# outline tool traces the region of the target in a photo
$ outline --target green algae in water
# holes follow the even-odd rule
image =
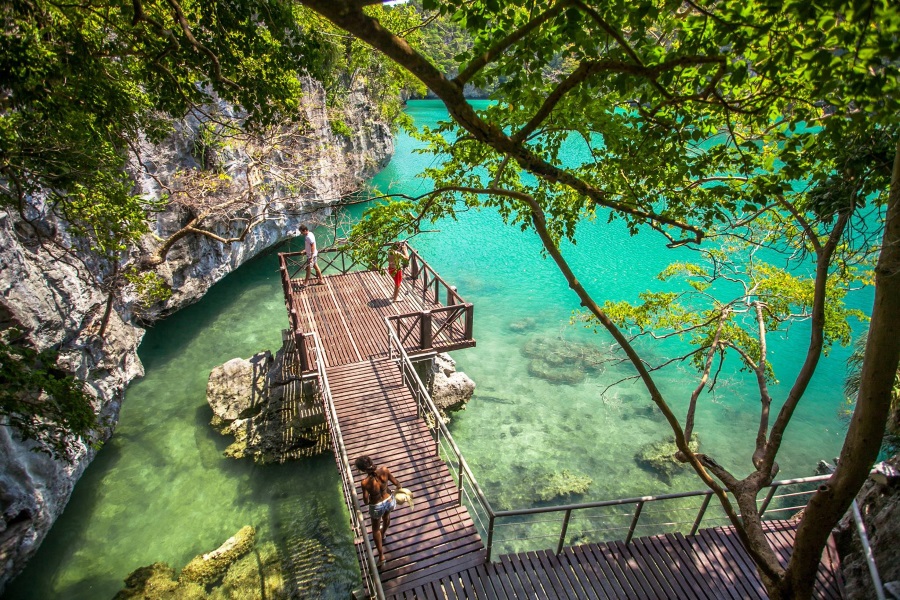
[[[270,253],[245,265],[212,288],[205,298],[150,329],[139,350],[148,375],[128,388],[117,430],[79,481],[68,505],[26,570],[8,587],[3,600],[36,599],[93,600],[112,597],[123,585],[124,577],[139,567],[159,562],[182,566],[198,553],[211,550],[248,523],[258,530],[258,544],[272,543],[285,556],[310,539],[328,549],[335,559],[325,568],[320,597],[346,599],[360,578],[339,477],[330,454],[283,465],[256,466],[249,460],[228,459],[222,455],[229,442],[209,426],[212,413],[205,401],[206,380],[212,368],[234,357],[248,357],[262,349],[276,350],[281,344],[281,329],[287,326],[276,256]],[[298,564],[293,567],[299,574],[305,566]]]

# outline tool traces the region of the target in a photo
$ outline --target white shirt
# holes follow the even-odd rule
[[[316,243],[315,237],[311,230],[305,235],[305,249],[307,256],[312,257],[318,255],[318,249]],[[315,246],[315,252],[312,251]]]

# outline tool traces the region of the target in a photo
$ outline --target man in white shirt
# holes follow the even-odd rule
[[[306,276],[304,280],[304,284],[308,283],[310,278],[312,268],[314,267],[318,278],[316,284],[323,284],[322,272],[317,263],[318,251],[314,234],[310,231],[306,225],[301,225],[300,232],[304,235],[305,241],[305,248],[304,252],[308,258],[306,268]]]

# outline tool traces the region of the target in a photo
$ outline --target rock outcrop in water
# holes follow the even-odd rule
[[[283,347],[274,357],[267,349],[248,359],[234,358],[212,370],[207,384],[207,401],[213,412],[211,425],[224,435],[234,436],[235,440],[224,452],[226,456],[237,458],[248,457],[262,464],[313,456],[331,449],[323,408],[314,383],[300,381],[295,375],[298,365],[290,363],[290,355]],[[437,354],[431,366],[432,382],[432,398],[440,412],[463,410],[475,390],[475,383],[464,373],[456,371],[455,362],[448,354]]]
[[[456,370],[456,362],[447,353],[440,353],[435,356],[432,366],[433,379],[432,384],[432,398],[437,408],[442,411],[454,411],[464,409],[474,392],[476,384],[469,376]]]
[[[285,375],[283,349],[274,357],[266,350],[248,359],[235,358],[211,371],[207,387],[207,400],[213,411],[212,425],[223,434],[235,436],[235,441],[225,451],[225,455],[235,458],[249,457],[262,464],[284,461],[318,454],[331,449],[322,407],[313,385]]]
[[[33,232],[57,233],[68,243],[65,224],[51,216],[29,215],[34,227],[26,226],[18,213],[0,209],[0,328],[18,327],[38,350],[54,347],[60,351],[61,363],[86,381],[100,415],[108,419],[109,429],[98,436],[103,439],[111,435],[128,382],[143,373],[135,351],[143,334],[135,316],[134,297],[126,297],[116,303],[103,338],[98,336],[108,296],[101,288],[107,276],[87,252],[68,253],[42,242]],[[295,235],[301,222],[310,221],[310,211],[326,210],[382,167],[394,152],[388,127],[370,114],[372,104],[361,89],[350,94],[342,120],[355,133],[349,137],[332,132],[322,84],[312,81],[304,82],[307,95],[301,110],[306,127],[302,157],[308,177],[302,200],[305,210],[284,212],[252,229],[242,243],[223,244],[207,237],[187,236],[175,245],[157,271],[174,291],[166,303],[141,309],[141,319],[147,321],[163,316],[199,299],[211,285],[270,246]],[[18,440],[8,429],[0,426],[0,594],[8,580],[20,572],[66,504],[76,482],[95,453],[82,446],[70,465],[31,451],[32,444]],[[139,188],[150,196],[161,194],[157,179],[176,170],[198,167],[191,151],[198,123],[185,122],[166,143],[154,147],[145,141],[137,141],[145,161],[132,165]],[[191,217],[185,209],[174,206],[155,215],[144,250],[155,248],[161,239],[185,225]],[[221,163],[226,176],[244,172],[248,157],[235,155]],[[258,191],[256,201],[272,210],[270,199]],[[261,209],[248,207],[250,213]]]

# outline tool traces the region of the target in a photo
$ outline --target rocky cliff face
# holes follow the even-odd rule
[[[315,211],[325,211],[381,168],[394,152],[388,127],[372,118],[364,91],[352,92],[340,120],[346,127],[332,128],[333,118],[326,112],[324,91],[318,82],[306,81],[307,97],[296,126],[303,128],[287,148],[273,146],[272,160],[248,176],[254,155],[244,149],[222,148],[219,153],[219,173],[236,182],[245,181],[254,188],[251,201],[236,211],[239,217],[264,216],[240,243],[223,243],[207,236],[187,235],[174,244],[157,271],[172,288],[173,294],[168,301],[141,311],[141,319],[155,319],[199,299],[213,283],[272,245],[296,234],[299,224],[315,220]],[[0,211],[0,326],[22,329],[37,348],[58,347],[62,363],[84,379],[96,401],[95,410],[109,418],[110,427],[100,438],[111,436],[127,383],[144,373],[136,353],[143,331],[136,323],[134,298],[125,297],[115,307],[102,340],[98,335],[108,296],[98,287],[105,275],[91,266],[91,257],[65,254],[46,244],[41,245],[16,213]],[[7,581],[20,572],[66,504],[76,482],[93,457],[93,451],[82,445],[70,465],[34,451],[4,426],[0,429],[0,595]],[[157,147],[141,141],[141,160],[131,164],[139,188],[146,195],[159,197],[175,175],[198,167],[194,144],[200,121],[187,121],[176,127],[176,134]],[[191,208],[176,204],[155,217],[143,251],[151,252],[167,235],[179,230],[197,214]],[[303,186],[290,202],[274,201],[270,193],[281,169],[303,168]],[[233,232],[235,211],[226,211],[206,225],[225,239]],[[65,225],[46,217],[37,225],[65,236]],[[352,133],[337,135],[332,129]]]

